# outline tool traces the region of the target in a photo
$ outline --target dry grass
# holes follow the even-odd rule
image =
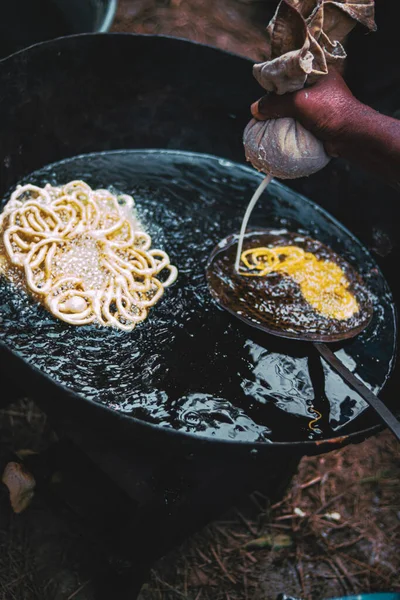
[[[190,600],[275,600],[277,594],[283,592],[307,599],[317,600],[346,593],[386,590],[400,591],[400,457],[398,445],[390,433],[386,432],[357,446],[352,446],[318,457],[304,458],[285,498],[271,507],[267,498],[257,493],[223,519],[212,524],[155,566],[150,581],[141,594],[141,600],[171,600],[175,598]],[[78,600],[92,599],[87,573],[81,573],[79,559],[73,565],[55,560],[47,567],[49,557],[64,556],[67,548],[73,544],[75,557],[79,555],[79,538],[71,539],[65,532],[66,526],[52,520],[49,507],[34,507],[19,516],[12,516],[4,490],[0,497],[0,600],[67,600],[75,590]],[[0,428],[16,451],[22,448],[42,449],[52,441],[53,435],[47,426],[45,417],[29,400],[21,400],[0,412]],[[37,552],[44,543],[47,552],[38,561]],[[48,531],[42,534],[37,522],[38,517]]]
[[[210,600],[272,600],[282,592],[314,600],[331,596],[382,590],[400,591],[400,465],[398,444],[389,433],[384,433],[357,446],[351,446],[320,457],[305,458],[301,461],[299,471],[285,498],[277,504],[269,507],[267,499],[256,493],[247,508],[246,515],[232,513],[227,520],[215,523],[193,539],[176,553],[161,561],[154,571],[151,582],[142,594],[143,600],[178,598]]]
[[[0,600],[43,600],[42,589],[34,563],[34,558],[30,550],[29,545],[25,536],[21,536],[20,532],[11,522],[7,530],[0,530]],[[5,508],[2,502],[1,509]]]

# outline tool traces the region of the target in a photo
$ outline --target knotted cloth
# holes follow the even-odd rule
[[[299,90],[306,86],[311,85],[328,73],[330,66],[334,65],[339,68],[347,56],[342,42],[358,22],[373,32],[376,28],[374,17],[374,0],[281,0],[274,15],[267,28],[267,60],[253,66],[253,75],[265,90],[280,95]],[[246,158],[259,170],[278,178],[289,179],[311,175],[324,167],[330,159],[319,140],[293,119],[289,118],[261,121],[251,119],[244,132],[244,143]]]

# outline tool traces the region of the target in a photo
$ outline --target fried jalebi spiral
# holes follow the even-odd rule
[[[274,272],[282,273],[293,278],[298,284],[304,298],[313,308],[317,312],[328,318],[340,320],[348,319],[358,312],[359,308],[357,300],[349,290],[349,283],[341,268],[333,262],[326,260],[319,260],[312,252],[305,252],[302,248],[295,246],[279,246],[268,248],[252,248],[241,253],[241,260],[247,271],[240,270],[240,275],[262,277]]]
[[[315,418],[309,421],[308,426],[311,431],[315,431],[316,429],[316,425],[321,418],[322,418],[322,414],[318,411],[316,409],[312,409],[316,416]]]
[[[151,248],[151,237],[143,231],[133,214],[134,202],[132,196],[116,195],[105,189],[93,190],[84,181],[72,181],[61,187],[54,187],[49,184],[42,188],[30,184],[17,187],[0,216],[0,271],[13,281],[20,283],[56,317],[70,324],[83,325],[94,323],[129,331],[148,316],[149,308],[157,303],[166,288],[177,279],[177,268],[171,265],[168,255],[164,251]]]

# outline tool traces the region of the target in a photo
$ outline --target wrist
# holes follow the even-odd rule
[[[325,142],[325,149],[328,154],[335,157],[341,157],[355,162],[374,173],[381,176],[387,181],[393,183],[399,181],[400,165],[400,121],[391,117],[381,114],[369,107],[363,105],[354,118],[348,118],[345,125],[337,136]]]
[[[370,139],[379,132],[379,120],[381,115],[373,109],[354,99],[354,101],[350,102],[339,111],[333,120],[333,125],[326,133],[324,137],[324,146],[327,153],[333,157],[347,157],[354,147]]]

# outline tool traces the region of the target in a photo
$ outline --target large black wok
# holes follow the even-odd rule
[[[93,185],[114,185],[127,192],[133,192],[154,237],[180,263],[181,281],[144,325],[133,332],[130,339],[114,332],[71,328],[50,319],[41,308],[14,297],[6,283],[0,284],[0,365],[3,387],[17,385],[36,399],[56,421],[89,423],[95,428],[114,436],[125,443],[178,444],[193,449],[201,447],[258,454],[279,449],[308,453],[321,452],[351,441],[360,441],[380,429],[376,418],[343,383],[335,382],[316,357],[300,345],[260,338],[219,311],[207,295],[203,265],[214,244],[237,227],[245,204],[260,178],[257,174],[230,161],[244,162],[241,139],[250,104],[261,93],[251,74],[251,61],[218,50],[171,38],[114,34],[74,36],[38,45],[0,62],[0,196],[36,170],[29,180],[38,183],[83,178]],[[355,264],[368,279],[376,300],[376,320],[365,336],[340,348],[361,377],[393,408],[397,405],[394,390],[399,376],[399,365],[394,366],[396,327],[392,297],[378,266],[391,286],[395,280],[400,251],[394,242],[399,215],[396,191],[339,161],[308,180],[290,184],[338,218],[348,229],[288,188],[275,183],[255,217],[257,223],[306,230],[330,245]],[[301,390],[306,368],[310,376],[307,394],[314,393],[313,407],[325,413],[320,435],[309,435]],[[249,346],[253,355],[275,356],[278,370],[287,365],[287,372],[273,390],[265,391],[271,380],[261,381],[262,393],[254,387],[264,376],[264,362],[249,363]],[[135,153],[110,153],[80,158],[43,170],[45,166],[80,154],[139,148]],[[247,428],[247,417],[260,424],[273,423],[273,434],[264,438]],[[279,383],[288,377],[291,383],[280,395]],[[302,405],[288,414],[285,407],[292,402]],[[352,234],[373,251],[372,257]],[[222,413],[217,402],[225,401]],[[145,149],[168,149],[167,153]]]
[[[108,31],[112,23],[117,7],[117,0],[15,0],[0,3],[0,58],[3,58],[17,51],[36,43],[67,35],[90,32],[104,32]]]

